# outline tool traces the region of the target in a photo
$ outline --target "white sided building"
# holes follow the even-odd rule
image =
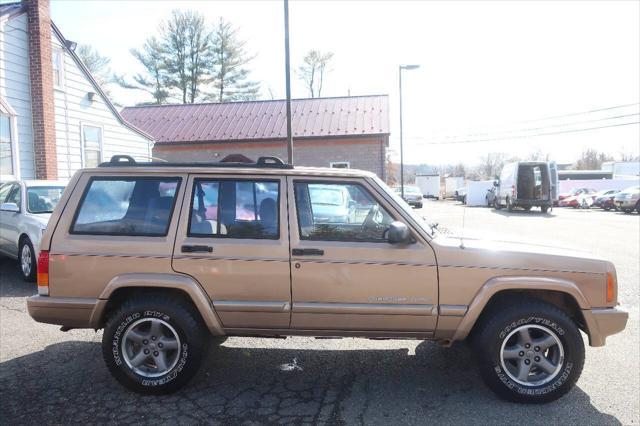
[[[76,43],[66,40],[49,16],[49,0],[26,0],[22,2],[0,4],[0,173],[2,181],[13,179],[67,179],[79,168],[92,167],[116,154],[128,154],[140,161],[148,161],[151,156],[154,138],[125,121],[74,51]]]

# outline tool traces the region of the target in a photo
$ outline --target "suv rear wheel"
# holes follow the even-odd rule
[[[102,345],[104,359],[112,375],[123,385],[129,389],[144,394],[166,394],[176,391],[186,384],[197,372],[208,348],[208,332],[191,309],[179,298],[158,294],[135,297],[124,302],[109,318],[104,330]]]
[[[486,384],[499,396],[510,401],[530,403],[542,403],[552,401],[562,396],[572,388],[579,377],[584,363],[584,346],[582,338],[576,325],[567,314],[553,305],[538,300],[530,300],[502,305],[493,311],[491,317],[480,326],[471,343],[478,361],[481,375]]]

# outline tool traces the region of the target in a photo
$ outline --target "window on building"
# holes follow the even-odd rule
[[[62,88],[64,85],[64,54],[62,50],[58,49],[54,49],[52,53],[53,74],[53,81],[54,87],[58,88]]]
[[[386,242],[386,232],[394,218],[361,186],[357,184],[316,183],[296,182],[294,186],[300,236],[304,240],[337,241],[380,242]]]
[[[194,184],[191,213],[189,228],[189,235],[199,237],[215,237],[259,239],[279,239],[279,185],[277,181],[230,180],[221,180],[197,179]]]
[[[330,167],[333,168],[342,168],[346,169],[350,168],[350,162],[343,161],[341,162],[330,162]]]
[[[14,175],[12,140],[11,117],[4,114],[0,114],[0,174],[5,175]]]
[[[88,125],[82,125],[83,156],[84,166],[86,168],[97,167],[102,160],[102,128],[100,127]]]
[[[92,180],[81,201],[71,232],[77,234],[102,235],[166,236],[174,206],[175,195],[180,182],[180,178],[97,178]]]

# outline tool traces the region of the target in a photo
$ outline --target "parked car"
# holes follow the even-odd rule
[[[566,196],[562,199],[559,200],[558,205],[560,207],[574,207],[572,208],[584,207],[582,208],[592,205],[598,191],[588,188],[579,188],[571,191],[571,195]]]
[[[494,206],[497,210],[505,206],[510,211],[519,207],[529,211],[532,207],[540,207],[544,214],[554,204],[558,187],[556,166],[555,162],[524,161],[505,164],[499,177]]]
[[[466,185],[462,187],[458,188],[454,191],[454,199],[457,201],[461,202],[462,204],[466,204],[467,189]]]
[[[0,252],[5,255],[18,260],[22,277],[27,281],[35,281],[37,270],[36,261],[38,257],[41,236],[56,205],[61,197],[65,187],[64,182],[31,180],[7,182],[0,187]]]
[[[608,211],[608,210],[615,209],[614,198],[617,193],[621,191],[618,190],[611,189],[607,190],[600,191],[595,195],[593,205]]]
[[[624,190],[615,195],[614,202],[617,209],[622,211],[625,213],[630,213],[634,211],[634,210],[640,214],[640,187],[636,186],[637,187],[631,187]]]
[[[487,207],[491,207],[494,206],[495,202],[496,192],[497,186],[497,182],[495,182],[493,187],[488,190],[487,189],[487,194],[485,195],[485,199]]]
[[[593,189],[587,188],[574,188],[570,190],[570,191],[559,194],[558,199],[558,206],[566,206],[567,201],[564,201],[570,198],[574,198],[580,194],[583,193],[593,193],[597,192]]]
[[[96,168],[77,171],[60,200],[43,235],[38,262],[38,294],[27,299],[28,313],[37,321],[61,325],[63,331],[73,328],[102,329],[102,355],[111,374],[125,387],[144,394],[166,394],[182,388],[198,371],[212,335],[278,337],[294,335],[438,340],[444,346],[468,339],[485,383],[501,397],[513,401],[542,403],[559,398],[572,388],[581,374],[585,353],[580,328],[588,335],[591,346],[603,346],[607,337],[624,329],[629,315],[618,307],[616,271],[612,262],[564,250],[525,244],[451,238],[426,221],[372,173],[354,170],[295,168],[271,157],[252,164],[200,164],[136,163],[132,158],[119,157]],[[318,221],[317,204],[348,191],[357,208],[367,208],[369,212],[352,221]],[[238,201],[258,192],[258,185],[267,183],[276,192],[251,205],[252,218],[238,217]],[[342,217],[343,203],[326,203],[327,212],[321,217]],[[96,192],[107,192],[115,202],[94,209]],[[215,216],[202,216],[209,205],[215,205]]]
[[[416,186],[404,186],[404,200],[411,206],[418,208],[423,208],[423,199],[424,197],[420,189]],[[399,196],[402,192],[400,187],[396,187],[395,191]]]

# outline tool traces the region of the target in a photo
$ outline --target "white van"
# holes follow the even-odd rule
[[[529,211],[533,206],[540,207],[545,214],[557,199],[558,178],[556,162],[528,161],[506,163],[500,175],[497,185],[494,207],[500,209],[505,206],[510,211],[519,206]]]

